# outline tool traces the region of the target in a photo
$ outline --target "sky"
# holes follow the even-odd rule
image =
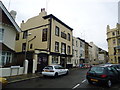
[[[90,42],[94,42],[94,44],[103,49],[107,51],[108,51],[108,47],[106,39],[107,39],[106,30],[107,25],[110,25],[110,28],[115,28],[118,21],[118,1],[120,1],[120,0],[1,0],[8,10],[9,11],[13,10],[17,11],[16,21],[19,26],[22,21],[22,20],[26,21],[30,18],[36,16],[41,12],[41,8],[45,8],[47,12],[47,14],[52,14],[69,26],[72,28],[73,28],[73,36],[75,37],[79,37],[89,43]]]

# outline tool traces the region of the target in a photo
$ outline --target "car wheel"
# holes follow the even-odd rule
[[[53,76],[58,77],[58,73],[54,73],[56,74]]]
[[[68,72],[67,70],[66,75],[68,75],[69,71]]]
[[[107,87],[111,88],[110,87],[112,86],[112,82],[113,81],[109,80],[107,82]]]

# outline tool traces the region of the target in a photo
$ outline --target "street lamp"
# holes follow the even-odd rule
[[[25,59],[26,61],[26,57],[28,45],[28,37],[29,35],[30,37],[31,33],[27,33],[26,38],[26,42],[25,53]]]

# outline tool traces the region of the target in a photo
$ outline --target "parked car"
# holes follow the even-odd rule
[[[95,66],[90,68],[86,75],[86,78],[90,84],[98,83],[101,84],[108,86],[106,87],[111,87],[113,83],[120,80],[120,76],[119,73],[116,68],[115,68],[111,65],[105,64],[107,65],[103,65]]]
[[[60,65],[50,65],[48,66],[47,66],[43,69],[42,74],[44,76],[52,76],[56,77],[60,75],[68,74],[69,70],[65,68],[64,68]]]
[[[7,79],[2,77],[0,77],[0,86],[2,86],[4,88],[8,83]]]

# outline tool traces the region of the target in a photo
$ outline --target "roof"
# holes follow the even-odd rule
[[[43,17],[44,19],[51,18],[55,19],[57,21],[63,25],[67,28],[71,30],[72,32],[73,29],[67,25],[59,19],[53,15],[51,14],[48,15]]]
[[[7,16],[15,28],[16,28],[17,32],[21,32],[21,30],[15,21],[6,8],[3,4],[1,0],[0,3],[0,7],[4,12]]]

